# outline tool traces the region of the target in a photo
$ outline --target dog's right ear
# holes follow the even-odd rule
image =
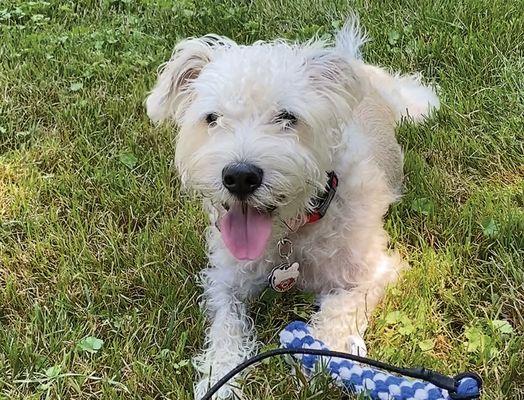
[[[177,44],[169,61],[159,66],[158,80],[146,100],[146,107],[149,118],[156,123],[162,122],[168,119],[178,120],[191,101],[192,95],[192,82],[198,77],[202,70],[212,59],[213,53],[218,46],[229,46],[234,43],[228,39],[214,35],[207,35],[200,38],[191,38],[183,40]]]

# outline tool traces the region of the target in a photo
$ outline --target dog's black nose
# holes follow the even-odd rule
[[[251,194],[261,185],[263,177],[263,170],[254,165],[245,163],[237,163],[226,166],[222,171],[222,180],[224,187],[226,187],[230,193],[241,199],[244,199]]]

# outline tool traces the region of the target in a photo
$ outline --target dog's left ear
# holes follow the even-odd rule
[[[207,35],[200,38],[191,38],[183,40],[177,44],[170,59],[159,68],[158,80],[146,100],[146,107],[149,118],[154,122],[162,122],[169,119],[178,120],[191,101],[193,92],[192,84],[198,77],[203,69],[212,59],[214,51],[221,46],[229,46],[235,43],[226,38],[214,35]]]

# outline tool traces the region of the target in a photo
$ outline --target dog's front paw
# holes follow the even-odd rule
[[[351,354],[363,357],[367,357],[367,347],[363,339],[360,335],[350,335],[348,338],[347,348],[347,352]]]
[[[213,400],[220,400],[229,399],[240,400],[245,398],[242,392],[239,388],[235,386],[234,380],[231,380],[226,384],[213,396]],[[194,400],[201,400],[202,398],[209,390],[222,376],[216,375],[211,377],[207,376],[202,377],[194,386]]]
[[[243,361],[244,357],[248,357],[248,354],[243,355],[239,355],[235,352],[229,352],[224,349],[219,351],[213,348],[194,357],[192,361],[195,369],[198,373],[199,380],[194,384],[194,396],[195,400],[201,400],[203,396],[207,393],[212,386],[221,379],[235,367]],[[212,398],[214,400],[221,399],[243,399],[244,397],[234,377],[224,384]]]
[[[330,350],[343,352],[364,357],[367,355],[367,347],[361,335],[338,332],[334,329],[329,327],[313,326],[312,328],[312,336],[317,339],[323,342]]]

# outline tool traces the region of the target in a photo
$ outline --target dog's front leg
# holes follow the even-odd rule
[[[330,349],[365,356],[368,350],[362,337],[367,327],[370,315],[383,296],[387,285],[397,280],[399,269],[403,266],[398,255],[388,255],[384,253],[368,270],[368,274],[363,274],[353,287],[347,290],[341,289],[334,290],[320,298],[320,311],[313,315],[312,322],[315,337],[323,341]]]
[[[314,331],[314,336],[324,342],[331,350],[340,351],[362,356],[366,355],[367,349],[362,337],[367,327],[368,309],[366,302],[367,293],[359,288],[349,290],[338,289],[320,298],[320,311],[313,315],[311,323]]]
[[[195,384],[194,391],[195,399],[199,400],[215,382],[240,363],[255,352],[256,346],[252,320],[246,315],[246,306],[244,301],[249,294],[250,287],[254,288],[254,284],[240,279],[236,268],[219,268],[211,267],[202,272],[204,291],[204,300],[201,304],[211,323],[206,332],[205,344],[206,348],[203,353],[194,358],[193,362],[200,375],[199,381]],[[241,396],[241,391],[235,387],[231,380],[229,385],[224,386],[218,393],[217,398],[222,399],[232,397],[234,392],[237,397]]]

